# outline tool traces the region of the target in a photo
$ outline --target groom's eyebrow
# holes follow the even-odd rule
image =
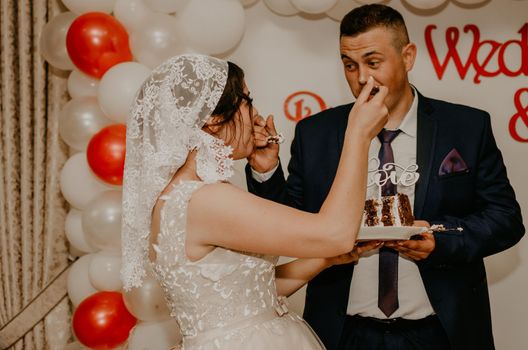
[[[361,57],[364,59],[374,55],[379,54],[381,55],[381,53],[375,50],[374,51],[370,51],[363,54]],[[341,53],[341,59],[345,59],[354,60],[348,56],[344,53]]]
[[[374,50],[375,51],[371,51],[366,53],[362,55],[362,58],[366,58],[373,55],[380,54],[381,54],[381,53]]]
[[[342,61],[346,60],[354,62],[354,60],[345,54],[341,54],[341,59]]]

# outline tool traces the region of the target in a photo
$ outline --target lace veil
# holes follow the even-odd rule
[[[149,235],[152,209],[161,192],[167,185],[175,173],[184,163],[190,151],[196,149],[197,174],[204,182],[209,183],[228,179],[232,174],[231,148],[222,141],[201,130],[210,115],[215,108],[223,92],[227,80],[228,66],[227,62],[216,58],[200,55],[183,55],[174,57],[155,68],[137,93],[127,125],[126,144],[126,156],[123,187],[122,248],[122,266],[121,275],[125,291],[141,286],[147,272]]]

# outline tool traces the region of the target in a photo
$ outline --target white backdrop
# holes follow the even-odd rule
[[[527,23],[528,1],[510,0],[493,0],[482,6],[464,7],[449,1],[439,10],[419,13],[399,1],[394,0],[387,3],[402,12],[407,22],[411,38],[418,46],[418,58],[410,78],[423,95],[482,108],[490,113],[497,142],[503,153],[510,178],[522,208],[528,207],[528,185],[524,181],[528,173],[525,165],[528,143],[515,141],[507,130],[510,120],[517,112],[513,97],[519,89],[528,88],[528,30],[522,39],[523,49],[517,44],[511,44],[503,50],[506,67],[515,72],[524,63],[524,71],[516,76],[507,76],[501,73],[493,77],[482,77],[479,84],[474,82],[476,71],[474,66],[469,67],[463,80],[451,60],[441,81],[432,65],[425,41],[425,28],[432,23],[438,27],[431,36],[440,61],[444,61],[447,50],[445,34],[448,27],[457,27],[460,34],[457,49],[464,64],[473,42],[473,35],[463,31],[465,25],[474,23],[480,30],[480,41],[493,40],[499,44],[488,43],[481,44],[477,59],[487,72],[498,70],[499,45],[510,40],[521,40],[521,28]],[[285,134],[288,142],[281,147],[281,157],[284,165],[289,161],[289,145],[293,136],[294,122],[285,117],[284,104],[287,97],[299,91],[310,91],[320,96],[329,107],[353,101],[344,78],[338,50],[338,23],[326,16],[297,15],[289,17],[279,16],[271,12],[261,0],[246,9],[246,31],[240,44],[224,57],[235,62],[245,69],[247,82],[261,115],[274,114],[278,128]],[[528,301],[525,297],[528,286],[528,243],[525,239],[510,250],[486,259],[494,328],[497,349],[516,350],[525,348],[528,341],[526,312],[528,308]],[[290,299],[297,311],[303,312],[304,288]],[[520,119],[516,125],[520,138],[528,138],[528,126]],[[237,164],[236,184],[244,187],[243,162]],[[303,106],[318,112],[318,103],[304,94]],[[528,93],[523,93],[518,103],[522,106],[528,106]],[[300,103],[298,97],[289,106],[290,114]],[[528,212],[523,208],[524,216],[528,217]],[[483,64],[490,55],[488,65]],[[491,55],[494,44],[497,50]]]

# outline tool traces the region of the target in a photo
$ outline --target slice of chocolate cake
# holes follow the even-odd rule
[[[380,222],[380,220],[378,214],[378,209],[380,205],[377,200],[373,199],[368,199],[370,200],[366,200],[365,204],[364,215],[364,226],[379,226]]]
[[[400,193],[394,196],[385,196],[380,199],[382,200],[374,199],[366,200],[365,204],[363,226],[412,226],[414,222],[410,201],[407,195]]]
[[[399,217],[401,222],[401,226],[412,226],[414,223],[414,218],[410,201],[407,195],[400,193],[396,195],[398,199],[398,209]]]
[[[391,196],[384,196],[381,200],[382,204],[381,219],[382,224],[383,222],[383,226],[395,226],[395,225],[397,221],[397,217],[396,213],[394,209],[395,199],[397,197]]]

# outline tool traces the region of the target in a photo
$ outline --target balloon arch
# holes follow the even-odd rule
[[[118,349],[126,345],[130,349],[166,349],[178,343],[180,338],[176,323],[170,317],[159,286],[151,276],[146,279],[143,286],[125,294],[120,279],[121,188],[125,153],[125,124],[129,109],[137,90],[153,68],[169,57],[186,52],[197,52],[215,55],[221,55],[236,47],[243,37],[245,26],[245,8],[253,5],[259,0],[62,0],[69,11],[57,15],[44,26],[40,40],[40,52],[47,62],[57,68],[71,71],[68,80],[68,89],[71,99],[61,110],[59,122],[59,131],[62,138],[70,148],[72,156],[68,159],[61,172],[60,178],[61,192],[72,207],[66,218],[65,229],[73,256],[80,257],[73,265],[68,276],[68,294],[75,308],[72,324],[78,342],[67,345],[65,349]],[[273,13],[283,16],[292,16],[304,13],[325,15],[337,21],[352,8],[368,3],[390,3],[390,0],[262,0]],[[401,0],[415,11],[440,9],[452,0]],[[489,0],[455,0],[457,6],[479,6]]]

